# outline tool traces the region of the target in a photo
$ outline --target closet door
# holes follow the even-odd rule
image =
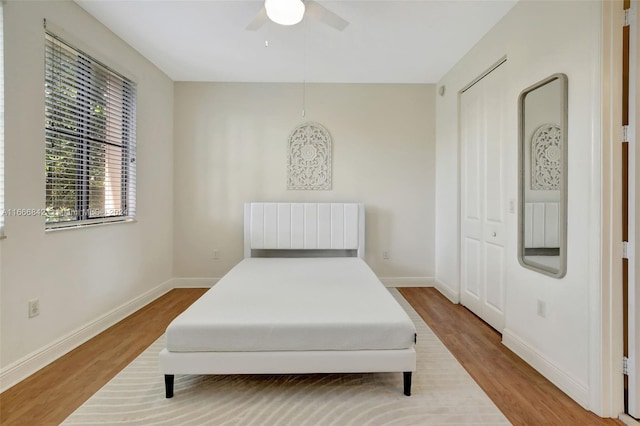
[[[504,85],[506,67],[503,63],[462,93],[460,122],[461,140],[461,303],[500,332],[504,326],[505,238],[505,217],[506,213],[505,196],[505,112],[506,106]]]

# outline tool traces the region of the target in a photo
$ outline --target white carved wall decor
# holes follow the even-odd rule
[[[560,126],[553,124],[545,124],[537,128],[532,136],[531,145],[531,186],[533,190],[559,190],[560,180],[562,171],[561,162],[562,162],[561,131]]]
[[[291,132],[288,142],[288,163],[287,188],[297,190],[324,190],[331,189],[331,162],[332,144],[330,134],[322,125],[312,122],[307,122],[298,126]]]

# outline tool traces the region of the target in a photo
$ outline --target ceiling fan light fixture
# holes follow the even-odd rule
[[[279,24],[288,26],[297,24],[302,20],[305,12],[305,6],[302,0],[265,0],[265,7],[267,15],[271,21]]]

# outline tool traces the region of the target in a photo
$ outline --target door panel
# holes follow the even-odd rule
[[[499,331],[504,327],[504,318],[505,234],[504,236],[506,210],[505,201],[505,152],[504,121],[506,104],[503,86],[505,67],[503,63],[461,94],[460,130],[461,138],[461,226],[461,303]]]
[[[480,247],[480,243],[477,239],[467,238],[465,240],[465,257],[466,259],[464,272],[466,277],[465,282],[465,292],[479,300],[480,294],[480,287],[479,283],[480,273],[480,256],[481,252]]]
[[[462,137],[465,148],[463,152],[463,167],[465,171],[464,200],[465,208],[463,216],[465,220],[479,221],[481,214],[481,190],[483,167],[481,154],[482,142],[477,136],[483,133],[483,124],[482,119],[473,112],[481,108],[480,103],[481,98],[475,94],[470,94],[466,100],[469,105],[463,109],[463,121],[465,125],[463,129]]]
[[[505,136],[505,97],[506,97],[504,80],[498,77],[506,67],[503,65],[483,79],[484,85],[485,101],[484,105],[485,113],[485,132],[486,136],[485,151],[485,168],[486,172],[485,191],[486,200],[485,207],[486,212],[485,219],[503,225],[505,213],[505,186],[504,176]]]
[[[488,242],[485,245],[486,261],[485,287],[485,300],[483,318],[493,327],[500,331],[504,326],[503,312],[504,310],[504,275],[505,267],[504,263],[505,251],[503,245],[498,245]]]

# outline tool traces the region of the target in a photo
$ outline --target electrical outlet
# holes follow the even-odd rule
[[[220,255],[219,250],[215,249],[214,251],[213,249],[213,258],[214,260],[218,260]]]
[[[390,259],[390,256],[389,251],[386,250],[382,252],[383,259]]]
[[[28,314],[29,318],[32,318],[39,315],[40,313],[39,299],[33,299],[28,301]]]
[[[546,318],[546,304],[545,302],[541,300],[537,300],[537,312],[538,316],[543,317],[541,318]]]

